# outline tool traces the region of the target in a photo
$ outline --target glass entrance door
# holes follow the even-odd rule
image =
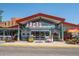
[[[53,33],[53,41],[59,41],[59,34],[57,33]]]
[[[49,36],[49,31],[32,31],[31,34],[32,36],[33,34],[33,38],[36,40],[46,40],[47,38],[45,37]]]

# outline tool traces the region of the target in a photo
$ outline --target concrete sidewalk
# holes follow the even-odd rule
[[[25,42],[21,41],[17,42],[19,41],[15,42],[11,42],[0,44],[0,46],[15,46],[19,47],[17,46],[24,47],[44,47],[57,48],[79,48],[79,45],[66,44],[65,42],[58,42],[46,43],[30,43],[23,41]]]

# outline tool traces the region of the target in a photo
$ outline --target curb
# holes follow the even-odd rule
[[[48,45],[48,46],[44,44],[45,45],[41,44],[37,45],[39,44],[0,44],[0,46],[7,47],[11,46],[18,47],[32,47],[45,48],[79,48],[79,46],[77,45],[55,45],[51,44],[53,45]]]

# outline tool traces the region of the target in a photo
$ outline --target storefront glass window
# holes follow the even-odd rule
[[[45,32],[46,36],[49,36],[49,32]]]

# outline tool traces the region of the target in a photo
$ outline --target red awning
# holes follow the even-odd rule
[[[79,33],[79,28],[70,28],[72,29],[68,29],[67,32],[69,32],[74,33],[72,32],[76,33]]]

